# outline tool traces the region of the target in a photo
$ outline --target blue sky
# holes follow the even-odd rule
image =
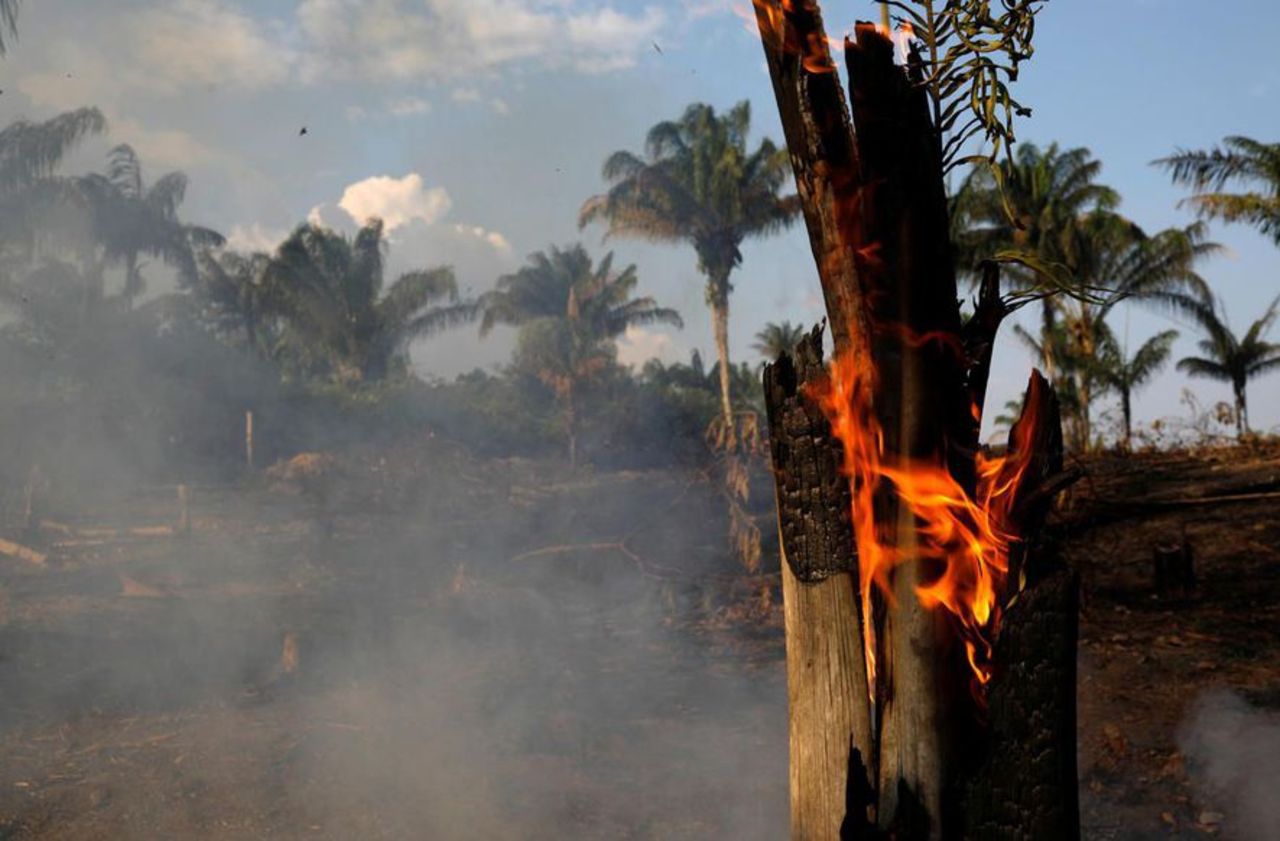
[[[20,43],[0,64],[0,120],[44,117],[74,105],[99,104],[112,122],[112,138],[84,149],[72,166],[97,167],[109,142],[132,142],[155,174],[178,167],[192,176],[185,214],[228,233],[242,247],[269,246],[308,214],[340,227],[366,211],[394,215],[393,266],[454,263],[464,284],[479,292],[534,250],[578,239],[638,264],[645,290],[685,314],[685,330],[637,335],[623,344],[629,359],[656,352],[670,361],[711,345],[700,280],[689,248],[599,242],[598,231],[577,232],[574,215],[583,198],[600,189],[600,162],[615,148],[640,148],[646,128],[699,100],[723,108],[749,98],[760,135],[780,136],[760,48],[729,0],[682,3],[587,0],[297,0],[44,0],[24,5]],[[1040,17],[1034,59],[1027,65],[1016,92],[1036,113],[1020,125],[1020,139],[1089,147],[1104,164],[1103,180],[1122,192],[1125,212],[1151,231],[1192,220],[1176,206],[1183,193],[1149,162],[1176,149],[1209,146],[1230,133],[1280,141],[1280,8],[1260,0],[1210,4],[1170,0],[1050,0]],[[821,316],[817,282],[802,230],[749,246],[733,297],[732,348],[738,358],[749,358],[753,333],[769,320],[813,321]],[[1247,324],[1280,292],[1280,250],[1248,228],[1213,227],[1228,253],[1203,265],[1237,327]],[[509,350],[509,335],[481,343],[470,331],[422,343],[414,357],[424,374],[448,376],[475,364],[498,365]],[[1187,415],[1180,399],[1186,380],[1171,371],[1137,399],[1139,419]],[[1031,362],[1008,340],[997,357],[994,400],[1014,395]],[[1279,375],[1252,388],[1254,425],[1280,428]],[[827,23],[834,32],[877,13],[871,2],[825,2]],[[1119,312],[1115,326],[1137,343],[1167,323],[1149,312]],[[1193,383],[1202,404],[1227,398],[1225,386]],[[1183,328],[1178,353],[1193,350],[1190,326]]]

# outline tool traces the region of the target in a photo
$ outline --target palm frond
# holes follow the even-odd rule
[[[97,108],[81,108],[40,123],[17,121],[0,131],[0,195],[4,195],[51,174],[66,155],[87,137],[102,133],[106,128],[106,120]]]
[[[1212,379],[1222,381],[1231,381],[1232,377],[1230,372],[1222,365],[1214,360],[1197,357],[1187,357],[1180,360],[1177,364],[1177,369],[1192,377]]]
[[[9,44],[17,38],[18,31],[17,26],[17,18],[22,0],[0,0],[0,56],[4,55]]]

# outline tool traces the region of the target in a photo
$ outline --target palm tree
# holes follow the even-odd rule
[[[39,123],[18,120],[0,131],[0,196],[7,196],[52,175],[66,155],[87,137],[102,133],[106,128],[105,118],[97,108],[80,108]]]
[[[17,39],[17,16],[22,0],[0,0],[0,56],[4,55],[7,49],[6,34],[10,42]]]
[[[1221,249],[1219,245],[1206,240],[1207,228],[1200,222],[1184,228],[1172,228],[1149,236],[1131,221],[1110,211],[1096,211],[1074,225],[1069,236],[1068,273],[1064,279],[1067,293],[1054,303],[1070,334],[1070,352],[1081,362],[1076,371],[1088,371],[1105,336],[1105,318],[1120,302],[1133,301],[1161,311],[1193,313],[1211,301],[1210,287],[1193,269],[1198,260]],[[1078,376],[1077,388],[1081,445],[1092,446],[1091,410],[1097,376]]]
[[[1096,182],[1103,166],[1086,147],[1063,150],[1055,143],[1043,150],[1034,144],[1024,143],[994,170],[984,166],[973,167],[953,201],[953,239],[959,271],[976,279],[976,268],[982,260],[1015,255],[1018,261],[1007,263],[1004,272],[1008,285],[1024,291],[1041,286],[1047,277],[1060,276],[1065,269],[1077,220],[1100,211],[1108,211],[1120,204],[1118,192]],[[1043,297],[1041,313],[1041,333],[1048,337],[1058,316],[1052,297]],[[1059,361],[1053,355],[1053,342],[1043,341],[1041,363],[1051,377],[1056,378]]]
[[[616,273],[611,252],[596,265],[581,244],[562,249],[552,246],[549,252],[532,253],[523,269],[499,279],[495,290],[482,297],[481,335],[486,335],[498,323],[519,327],[517,362],[531,370],[553,390],[561,406],[570,462],[577,463],[578,399],[581,388],[614,363],[617,354],[614,340],[630,326],[662,323],[683,326],[677,311],[659,307],[651,297],[632,298],[639,279],[634,264]]]
[[[1015,251],[1045,265],[1066,263],[1072,222],[1095,211],[1115,209],[1121,199],[1113,188],[1096,183],[1102,166],[1085,147],[1063,150],[1055,143],[1042,150],[1033,143],[1020,144],[1011,158],[1000,163],[994,173],[988,166],[974,167],[956,195],[953,211],[956,250],[961,271],[971,274],[981,260],[993,258],[1002,252]],[[1037,278],[1015,264],[1009,267],[1011,281],[1031,286]]]
[[[242,332],[247,349],[257,352],[273,345],[275,306],[277,302],[276,290],[270,285],[272,260],[268,253],[256,252],[248,255],[228,250],[206,249],[199,252],[197,281],[193,291],[221,333]]]
[[[301,225],[276,249],[265,278],[283,325],[276,351],[297,373],[328,377],[340,382],[375,382],[406,368],[409,341],[470,320],[475,316],[475,303],[460,300],[452,268],[444,267],[414,271],[402,275],[383,294],[383,223],[373,218],[350,239],[328,228],[311,224]]]
[[[1266,144],[1241,135],[1224,138],[1222,146],[1206,151],[1181,151],[1154,163],[1170,172],[1174,183],[1191,187],[1197,193],[1186,201],[1205,219],[1220,219],[1229,223],[1240,222],[1253,225],[1280,246],[1280,143]],[[1223,191],[1232,182],[1257,185],[1258,190],[1236,193]]]
[[[1035,358],[1055,360],[1053,384],[1062,412],[1066,437],[1071,448],[1077,451],[1087,449],[1090,433],[1082,411],[1084,393],[1092,394],[1094,384],[1091,379],[1096,373],[1081,354],[1069,328],[1065,322],[1057,318],[1034,333],[1019,325],[1014,325],[1014,335]]]
[[[1167,363],[1171,354],[1172,346],[1179,334],[1174,330],[1163,331],[1150,338],[1130,357],[1117,341],[1113,333],[1104,323],[1100,323],[1101,342],[1095,364],[1098,379],[1104,387],[1115,392],[1120,399],[1123,421],[1123,447],[1127,452],[1130,448],[1132,429],[1132,413],[1131,400],[1134,392],[1148,383]]]
[[[794,325],[789,321],[784,321],[780,323],[768,322],[756,335],[757,340],[752,347],[770,362],[777,359],[784,353],[792,353],[796,346],[805,335],[805,328],[800,325]]]
[[[1090,413],[1096,383],[1086,363],[1097,355],[1098,328],[1109,311],[1121,301],[1132,300],[1161,309],[1188,311],[1205,306],[1210,296],[1208,285],[1194,271],[1195,262],[1221,247],[1207,240],[1203,223],[1149,234],[1114,210],[1120,199],[1113,189],[1095,183],[1101,168],[1086,148],[1060,152],[1055,144],[1043,152],[1028,143],[1018,148],[1012,163],[1002,164],[998,178],[987,168],[977,167],[955,199],[957,249],[965,269],[982,259],[1003,258],[1012,260],[1006,272],[1016,287],[1042,297],[1041,338],[1035,343],[1042,363],[1061,393],[1072,392],[1074,444],[1085,449],[1092,444]],[[1066,323],[1066,337],[1056,335],[1058,321]]]
[[[107,174],[94,174],[83,178],[83,188],[94,208],[95,226],[107,261],[121,263],[125,275],[122,296],[127,310],[132,307],[132,301],[146,289],[139,259],[144,253],[157,257],[178,270],[180,282],[187,285],[194,283],[197,273],[195,253],[197,248],[219,246],[224,238],[209,229],[183,223],[178,217],[178,209],[184,199],[188,183],[187,177],[181,172],[170,172],[149,185],[145,184],[141,162],[132,147],[123,143],[110,151]]]
[[[38,123],[19,120],[0,130],[0,251],[18,247],[26,259],[33,259],[36,236],[42,229],[43,216],[56,207],[78,200],[80,196],[76,179],[60,178],[54,175],[65,156],[88,137],[102,133],[107,125],[102,113],[94,108],[81,108]]]
[[[620,235],[661,242],[687,242],[695,248],[699,269],[706,278],[706,301],[712,312],[714,337],[720,364],[720,393],[724,422],[732,429],[728,321],[732,271],[742,262],[741,246],[746,239],[778,232],[795,220],[801,206],[794,195],[779,195],[790,174],[786,152],[766,139],[749,152],[750,105],[744,100],[721,117],[709,104],[691,104],[678,120],[659,123],[649,130],[644,157],[625,150],[613,153],[604,163],[603,176],[610,186],[606,193],[589,198],[580,209],[580,227],[600,220],[607,224],[607,236]]]
[[[1203,356],[1185,358],[1179,361],[1177,368],[1193,377],[1200,377],[1231,383],[1234,395],[1238,436],[1243,438],[1250,433],[1247,402],[1247,385],[1250,380],[1280,368],[1280,345],[1264,340],[1279,313],[1280,298],[1276,298],[1259,319],[1253,323],[1242,338],[1236,336],[1218,313],[1217,307],[1204,307],[1195,314],[1207,337],[1198,343]]]

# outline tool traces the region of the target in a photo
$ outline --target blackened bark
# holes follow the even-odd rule
[[[803,394],[806,384],[814,384],[826,375],[822,355],[822,327],[817,327],[796,347],[794,357],[785,354],[774,364],[765,366],[764,383],[772,461],[775,478],[780,533],[788,563],[799,581],[812,584],[838,573],[855,571],[849,479],[841,472],[842,447],[832,435],[829,422],[819,407]]]
[[[755,10],[814,257],[817,265],[836,351],[852,346],[856,352],[868,353],[869,328],[866,299],[858,275],[876,259],[862,228],[860,169],[848,105],[829,54],[820,11],[812,0],[783,3],[770,0],[755,3]]]
[[[805,396],[806,387],[824,376],[821,327],[816,329],[790,354],[765,369],[765,386],[778,501],[786,634],[790,749],[791,838],[817,841],[868,837],[874,806],[873,778],[869,768],[874,761],[869,697],[850,515],[850,488],[840,469],[841,449],[820,409]]]
[[[1075,574],[1048,556],[1037,558],[1037,565],[1048,574],[1022,592],[1006,612],[994,659],[999,670],[988,688],[989,722],[981,761],[964,775],[962,812],[966,838],[1005,841],[1075,841],[1080,833],[1076,752],[1076,653],[1078,633],[1078,584]]]

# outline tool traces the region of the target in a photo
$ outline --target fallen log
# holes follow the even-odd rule
[[[47,560],[47,555],[31,548],[0,537],[0,554],[32,566],[43,567]]]

